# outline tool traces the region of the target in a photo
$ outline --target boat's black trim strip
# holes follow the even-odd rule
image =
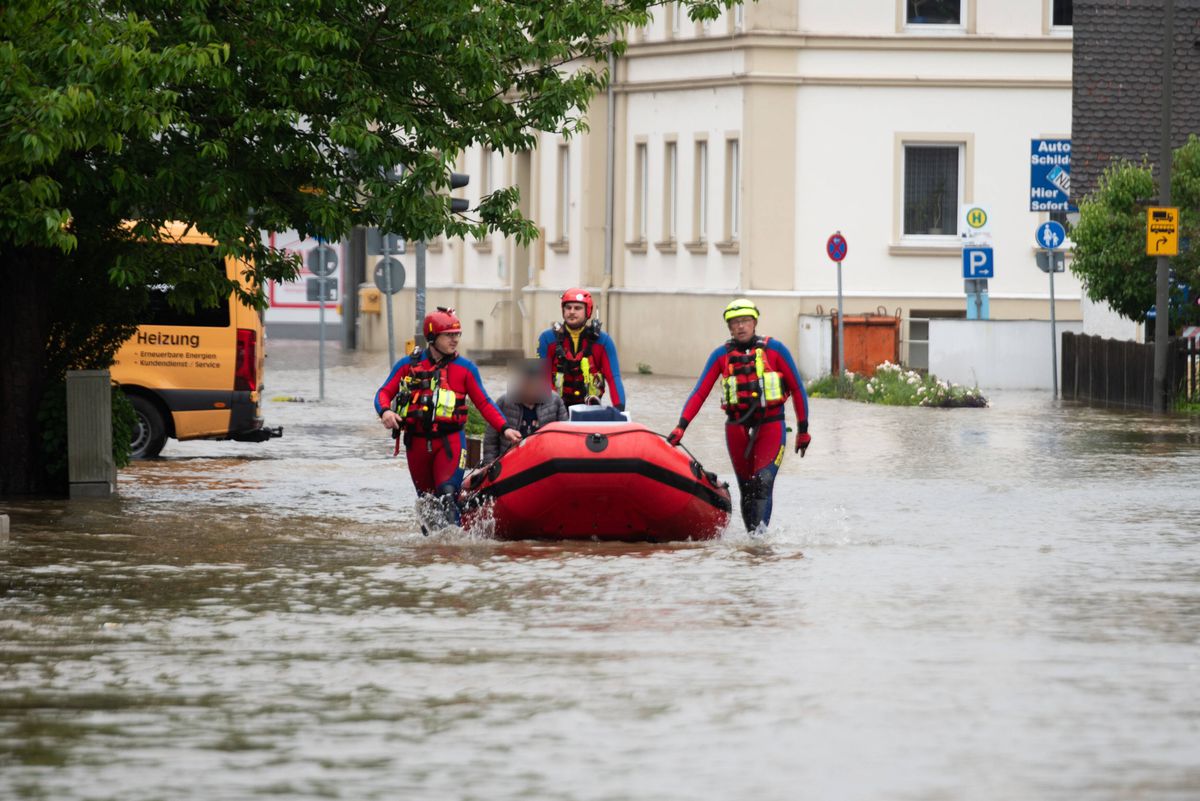
[[[602,474],[622,473],[639,475],[694,496],[724,512],[730,512],[732,507],[729,499],[689,476],[682,475],[645,460],[636,458],[616,458],[610,459],[588,458],[560,458],[549,460],[483,488],[480,493],[495,498],[514,492],[553,475],[561,473]]]

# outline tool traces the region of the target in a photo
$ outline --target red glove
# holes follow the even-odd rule
[[[805,453],[811,442],[811,436],[806,432],[797,434],[795,450],[800,453],[802,459],[804,457]]]
[[[677,427],[667,436],[667,442],[673,446],[678,446],[684,434],[684,429],[681,427]]]

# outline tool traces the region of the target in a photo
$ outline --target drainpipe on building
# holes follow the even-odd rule
[[[610,291],[612,284],[614,241],[615,191],[615,140],[616,130],[615,117],[616,113],[614,92],[615,74],[615,56],[611,48],[608,55],[607,114],[605,210],[604,273],[601,289],[605,323],[610,322]]]

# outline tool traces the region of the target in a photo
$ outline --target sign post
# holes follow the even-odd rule
[[[842,279],[842,263],[848,253],[848,242],[838,230],[828,238],[826,246],[827,256],[836,263],[837,273],[838,343],[838,379],[840,383],[845,373],[844,346],[844,317]]]
[[[338,259],[336,251],[322,239],[319,239],[320,244],[310,252],[308,266],[310,271],[317,276],[319,299],[319,344],[318,348],[319,376],[319,400],[324,400],[324,393],[325,307],[327,293],[326,289],[328,277],[336,271],[338,263]]]
[[[393,253],[403,255],[406,251],[406,241],[397,235],[375,230],[369,238],[369,250],[374,250],[384,257],[376,267],[374,275],[376,285],[386,296],[386,312],[389,365],[395,364],[394,315],[392,304],[392,296],[403,288],[404,280],[404,268],[398,260],[391,258]],[[398,286],[396,280],[397,267],[399,275]]]
[[[968,305],[968,319],[987,319],[989,315],[987,300],[988,279],[994,277],[994,252],[992,247],[964,247],[962,254],[962,270],[967,296],[975,302]],[[972,315],[971,305],[975,307]]]
[[[988,319],[990,313],[988,299],[988,279],[994,277],[994,260],[991,230],[991,215],[988,207],[980,204],[965,204],[960,207],[960,229],[963,233],[962,272],[967,303],[966,319]]]
[[[1064,227],[1058,222],[1052,220],[1039,225],[1035,232],[1035,238],[1039,246],[1046,250],[1046,257],[1050,266],[1048,271],[1049,279],[1050,313],[1052,348],[1052,382],[1054,398],[1058,399],[1058,366],[1054,277],[1055,271],[1054,267],[1055,251],[1064,246],[1066,239],[1066,232]]]
[[[416,284],[415,288],[416,302],[416,321],[414,342],[417,347],[422,347],[425,343],[423,332],[423,321],[425,316],[426,296],[426,244],[423,239],[416,242]]]

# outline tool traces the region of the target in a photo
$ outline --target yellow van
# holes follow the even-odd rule
[[[150,287],[151,298],[146,320],[118,352],[111,373],[130,400],[137,415],[132,444],[134,458],[153,458],[162,450],[168,436],[179,440],[213,439],[261,442],[282,435],[282,428],[266,428],[260,412],[264,364],[264,329],[260,313],[240,302],[234,294],[217,306],[183,314],[167,304],[168,286]],[[216,251],[212,239],[181,226],[170,226],[163,232],[172,247],[201,247]],[[245,284],[244,263],[228,258],[225,265],[227,276]]]

